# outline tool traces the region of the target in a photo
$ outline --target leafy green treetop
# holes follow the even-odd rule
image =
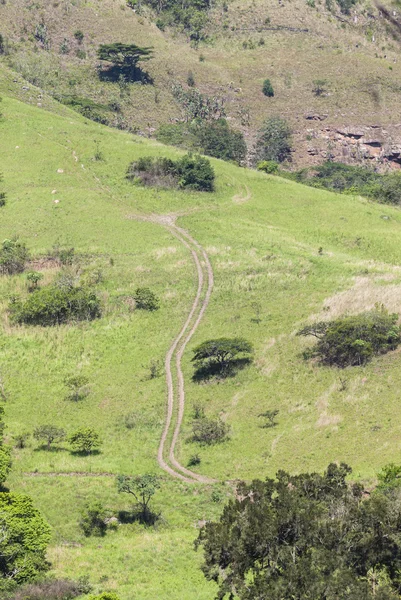
[[[73,451],[85,454],[89,454],[95,450],[98,450],[101,444],[100,436],[93,428],[89,427],[82,427],[74,432],[69,436],[68,440],[72,447]]]
[[[267,599],[326,600],[330,599],[365,600],[375,599],[396,600],[400,594],[401,542],[399,531],[401,509],[397,492],[374,492],[364,499],[362,485],[347,483],[346,478],[352,470],[346,465],[330,464],[323,475],[316,473],[306,473],[295,476],[280,470],[275,479],[257,480],[239,484],[235,498],[229,501],[218,521],[207,523],[200,531],[197,544],[203,547],[205,560],[202,570],[207,578],[216,582],[219,587],[217,598],[239,597],[243,600]]]
[[[247,355],[252,354],[253,350],[252,344],[243,338],[220,338],[205,341],[194,349],[194,355],[191,361],[198,362],[216,362],[224,369],[234,360],[240,355],[247,354]]]
[[[119,42],[108,44],[101,44],[98,50],[98,58],[103,61],[111,63],[121,69],[125,69],[132,75],[134,74],[137,67],[138,62],[149,60],[152,56],[152,47],[140,47],[134,44],[126,44]]]
[[[50,528],[36,508],[34,508],[32,500],[29,496],[13,493],[0,492],[0,591],[8,579],[19,584],[34,579],[49,568],[49,564],[46,559],[46,551],[51,535]]]

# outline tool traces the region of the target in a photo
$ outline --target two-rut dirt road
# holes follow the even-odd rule
[[[166,355],[165,362],[167,393],[167,403],[166,418],[158,450],[157,458],[160,467],[172,476],[187,482],[214,483],[214,479],[196,473],[181,465],[175,456],[175,451],[184,415],[185,401],[185,384],[181,364],[181,360],[186,347],[197,329],[209,303],[213,287],[213,270],[206,252],[198,242],[190,236],[188,232],[175,224],[175,218],[171,216],[155,216],[147,219],[165,226],[188,250],[192,257],[197,272],[197,291],[186,320],[181,330],[172,343]],[[172,374],[175,369],[175,378]]]

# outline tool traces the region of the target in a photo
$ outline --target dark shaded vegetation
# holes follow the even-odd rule
[[[260,413],[258,416],[261,418],[265,419],[265,422],[260,426],[263,428],[271,428],[276,426],[277,425],[276,418],[279,413],[279,409],[271,409],[273,410],[268,410],[263,413]]]
[[[2,533],[0,540],[0,591],[10,589],[9,582],[19,584],[33,579],[49,569],[49,564],[46,559],[46,551],[50,538],[50,529],[39,512],[33,505],[31,498],[25,495],[6,492],[0,492],[0,525]]]
[[[374,310],[354,316],[346,316],[333,321],[316,323],[305,327],[297,333],[302,336],[315,336],[318,340],[316,346],[310,351],[305,354],[306,358],[317,357],[323,364],[343,368],[349,366],[357,366],[365,364],[375,356],[383,354],[396,349],[401,340],[401,333],[400,328],[397,324],[398,314],[389,314],[383,307],[379,307]]]
[[[190,123],[186,123],[162,125],[157,131],[156,136],[159,141],[165,144],[177,146],[185,148],[189,150],[194,150],[213,157],[228,161],[233,161],[240,164],[245,161],[247,150],[246,144],[242,133],[231,128],[226,120],[222,118],[221,119],[210,121],[194,121]]]
[[[18,240],[18,238],[4,240],[0,248],[0,274],[11,275],[23,272],[29,257],[29,253],[26,245]]]
[[[255,147],[254,163],[256,164],[261,161],[275,161],[279,163],[290,160],[291,154],[292,133],[289,125],[285,119],[277,116],[272,116],[267,119],[257,133],[257,137]]]
[[[118,81],[121,77],[127,82],[141,81],[143,83],[151,83],[151,79],[148,73],[142,70],[137,64],[141,61],[148,61],[152,56],[152,47],[140,47],[134,44],[126,44],[119,42],[109,44],[103,44],[99,46],[98,53],[98,58],[105,63],[109,63],[108,67],[99,70],[99,76],[102,80],[111,81]]]
[[[215,377],[224,378],[233,376],[241,369],[250,364],[252,360],[253,348],[252,344],[243,338],[219,338],[205,341],[193,350],[194,355],[191,361],[195,363],[195,372],[193,376],[193,380],[198,381],[206,380]]]
[[[138,520],[147,525],[153,525],[159,517],[151,508],[150,504],[153,497],[161,486],[159,477],[149,473],[142,475],[132,476],[120,475],[116,477],[117,489],[119,493],[126,493],[132,495],[136,503],[134,509],[131,513],[125,515],[131,522]],[[125,516],[120,514],[119,518]]]
[[[213,445],[227,440],[231,428],[220,418],[212,419],[202,415],[202,417],[193,421],[192,428],[192,434],[191,441],[199,443],[203,445]],[[199,464],[200,460],[199,462],[194,464]]]
[[[263,83],[262,90],[263,94],[268,97],[274,97],[274,90],[272,85],[270,79],[265,79]]]
[[[389,487],[366,496],[361,485],[346,482],[352,470],[346,465],[330,464],[324,474],[308,473],[293,475],[283,471],[278,472],[275,480],[268,478],[264,481],[254,480],[250,484],[240,483],[235,498],[229,501],[218,521],[207,523],[200,531],[196,546],[204,549],[203,571],[207,579],[216,581],[220,587],[216,598],[238,597],[243,600],[291,598],[295,600],[332,600],[336,599],[353,600],[369,599],[396,600],[401,593],[401,539],[399,529],[401,517],[400,490]]]
[[[324,188],[340,193],[357,194],[388,204],[401,204],[401,174],[392,172],[388,173],[379,173],[369,168],[361,166],[355,166],[329,161],[312,169],[303,169],[292,174],[286,173],[283,175],[296,181],[313,187]]]
[[[107,523],[106,519],[110,516],[108,511],[105,509],[100,501],[95,501],[86,505],[81,514],[81,519],[79,524],[83,532],[86,537],[93,536],[101,537],[105,535],[107,530]]]
[[[196,191],[213,191],[214,185],[215,174],[210,162],[207,158],[197,155],[188,154],[174,161],[170,159],[165,158],[143,157],[129,165],[127,172],[127,178],[134,182],[138,182],[144,185],[171,188],[177,188],[188,189]]]
[[[135,304],[136,308],[143,310],[154,311],[160,309],[160,301],[156,294],[148,288],[137,288],[134,296]],[[152,367],[151,372],[152,374]]]
[[[10,316],[13,323],[32,325],[49,326],[53,326],[71,322],[88,320],[89,321],[101,317],[101,312],[100,301],[97,295],[93,291],[80,287],[73,287],[52,285],[33,291],[25,300],[17,299],[10,303],[9,308]]]

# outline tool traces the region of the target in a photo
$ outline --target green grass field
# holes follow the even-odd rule
[[[7,316],[8,297],[27,288],[24,275],[0,278],[1,374],[9,398],[6,405],[6,439],[44,423],[55,423],[70,432],[81,425],[95,426],[103,438],[102,452],[88,458],[71,455],[66,444],[48,453],[31,440],[27,449],[14,450],[10,488],[30,494],[54,530],[49,556],[56,574],[74,577],[87,573],[96,589],[116,589],[123,600],[212,599],[215,585],[205,581],[199,567],[202,557],[192,549],[200,521],[217,516],[232,487],[225,481],[273,475],[279,467],[293,471],[321,469],[330,461],[347,461],[354,469],[354,476],[370,482],[384,463],[399,460],[401,417],[399,409],[400,354],[396,352],[374,360],[369,366],[338,371],[304,361],[300,354],[309,342],[294,335],[307,320],[362,310],[382,301],[391,311],[401,312],[401,212],[396,208],[370,203],[361,198],[336,195],[213,160],[217,178],[216,192],[211,195],[139,188],[125,180],[127,163],[142,155],[177,156],[179,151],[94,124],[63,108],[63,116],[5,97],[2,104],[0,163],[8,199],[1,211],[0,240],[18,234],[36,257],[44,254],[56,243],[74,247],[83,269],[101,268],[105,280],[97,286],[104,303],[103,317],[95,322],[54,328],[11,326]],[[134,219],[136,215],[179,213],[178,223],[205,247],[214,268],[215,286],[209,308],[184,357],[187,405],[177,456],[185,466],[193,453],[200,453],[201,463],[196,469],[223,482],[214,486],[191,485],[171,480],[157,467],[156,454],[164,420],[166,395],[164,376],[149,379],[150,360],[163,362],[166,351],[185,320],[196,291],[195,270],[187,249],[161,225]],[[85,502],[99,498],[112,510],[129,509],[129,498],[117,495],[114,478],[117,473],[135,474],[149,471],[162,475],[163,488],[155,498],[155,509],[162,514],[157,527],[147,529],[137,524],[123,525],[103,538],[85,538],[77,525]],[[255,363],[224,382],[203,384],[192,383],[191,348],[209,337],[243,335],[255,345]],[[220,415],[231,427],[230,441],[206,449],[189,442],[193,403],[202,402],[208,416]],[[155,313],[131,312],[123,299],[139,286],[149,286],[161,297],[161,309]],[[76,404],[66,400],[65,378],[77,372],[89,377],[90,397]],[[272,408],[279,409],[276,428],[264,429],[258,414]],[[134,410],[139,420],[135,429],[126,429],[123,417]],[[43,270],[47,282],[55,276],[55,267]],[[103,161],[93,160],[97,149],[105,156]]]

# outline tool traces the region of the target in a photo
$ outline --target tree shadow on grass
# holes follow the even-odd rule
[[[33,451],[35,452],[44,451],[50,453],[56,453],[68,451],[68,449],[64,447],[56,446],[52,446],[48,447],[46,444],[42,444],[41,446],[35,447]]]
[[[113,65],[106,68],[99,68],[98,72],[98,76],[101,81],[112,82],[117,82],[123,80],[128,83],[132,83],[139,82],[143,84],[153,84],[153,78],[145,71],[140,68],[141,67],[130,68],[117,65]]]
[[[242,358],[233,360],[226,366],[223,369],[220,363],[212,362],[199,366],[195,371],[192,377],[193,381],[198,383],[208,381],[212,379],[221,380],[233,377],[241,370],[245,368],[251,364],[252,360],[251,358]]]
[[[144,512],[141,509],[135,508],[130,511],[122,510],[118,512],[118,520],[123,524],[129,524],[138,523],[142,524],[146,526],[152,526],[156,524],[159,520],[161,515],[152,511],[148,511]]]
[[[90,452],[74,450],[70,450],[70,453],[75,456],[85,457],[96,456],[102,453],[101,452],[100,450],[93,450]]]

